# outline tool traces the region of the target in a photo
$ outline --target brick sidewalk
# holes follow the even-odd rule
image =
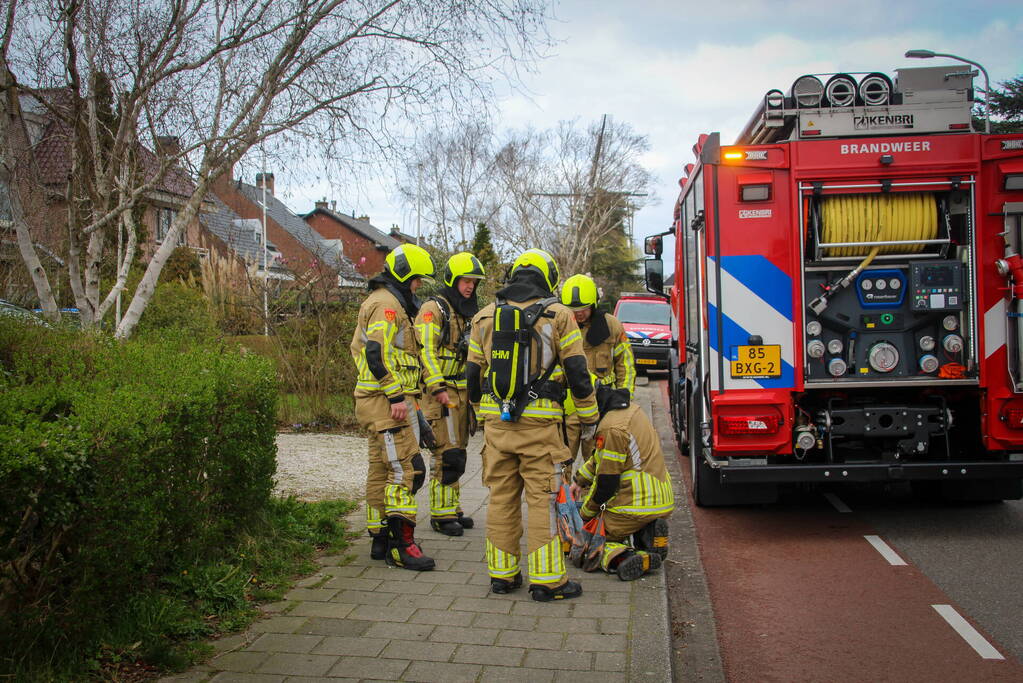
[[[469,466],[463,482],[462,507],[477,523],[460,538],[447,537],[430,530],[426,487],[420,492],[417,537],[437,565],[435,571],[419,573],[390,567],[369,558],[369,540],[364,531],[345,555],[321,558],[322,569],[287,594],[282,602],[268,606],[271,616],[253,625],[247,633],[215,641],[219,654],[206,664],[166,681],[266,682],[357,681],[528,681],[532,683],[571,681],[666,681],[671,679],[669,622],[663,572],[629,583],[601,573],[586,574],[570,566],[569,577],[582,583],[585,593],[579,598],[563,602],[539,603],[532,601],[526,587],[507,595],[491,595],[483,552],[487,493],[480,480],[479,440],[470,445]],[[654,394],[650,388],[639,388],[636,395],[648,410]],[[364,517],[361,513],[352,516],[352,529],[363,529]]]

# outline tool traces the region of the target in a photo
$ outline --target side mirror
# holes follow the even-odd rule
[[[660,259],[663,248],[662,235],[657,234],[644,238],[644,254],[652,256],[656,259]]]
[[[658,258],[644,260],[645,282],[647,291],[663,296],[664,283],[663,280],[663,262]]]

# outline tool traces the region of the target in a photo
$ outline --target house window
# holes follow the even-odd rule
[[[178,211],[168,208],[157,208],[157,234],[156,236],[157,242],[161,242],[165,239],[169,232],[172,224]],[[185,242],[183,233],[179,238],[178,242],[183,244]]]

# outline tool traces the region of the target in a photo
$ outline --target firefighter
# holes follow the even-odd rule
[[[598,385],[597,397],[601,418],[596,432],[594,452],[575,475],[571,491],[576,500],[587,489],[580,512],[583,519],[588,521],[603,511],[606,537],[606,543],[601,559],[601,568],[625,581],[634,580],[660,567],[667,554],[667,518],[674,509],[672,483],[666,467],[658,435],[649,418],[639,405],[631,402],[625,389],[613,389],[607,385]]]
[[[497,292],[496,301],[482,309],[473,319],[466,374],[470,401],[479,404],[479,414],[484,423],[483,477],[490,492],[486,539],[486,556],[492,592],[503,594],[521,587],[520,542],[523,533],[521,510],[523,491],[528,509],[527,562],[532,599],[543,602],[578,597],[583,591],[578,583],[566,580],[563,551],[554,524],[552,503],[562,462],[569,458],[561,432],[566,385],[574,397],[584,432],[593,433],[599,416],[582,346],[582,337],[570,311],[552,295],[560,277],[554,259],[544,251],[532,249],[521,254],[513,263],[505,286]]]
[[[423,554],[414,537],[417,508],[415,494],[425,480],[425,464],[419,449],[421,430],[418,420],[421,369],[418,343],[412,326],[420,305],[414,295],[424,278],[433,278],[434,265],[428,252],[416,245],[402,244],[387,254],[383,271],[369,281],[370,293],[359,309],[358,320],[351,344],[351,350],[358,373],[354,394],[357,420],[369,431],[369,465],[366,487],[367,527],[372,538],[371,558],[386,559],[388,564],[419,571],[434,569],[435,561]]]
[[[422,407],[437,441],[432,451],[431,474],[429,485],[431,525],[434,530],[449,536],[461,536],[464,528],[473,528],[473,519],[463,514],[459,504],[459,479],[465,470],[470,417],[466,390],[465,369],[468,347],[469,324],[479,308],[476,293],[477,283],[486,275],[481,262],[471,253],[461,252],[449,258],[442,276],[443,285],[439,293],[424,303],[416,319],[416,328],[420,344],[427,396]]]
[[[572,310],[583,337],[583,345],[589,371],[596,377],[596,382],[618,389],[627,389],[630,398],[634,395],[636,374],[634,357],[623,324],[612,314],[596,312],[596,307],[599,298],[596,283],[586,275],[578,274],[566,279],[561,288],[560,301]],[[565,408],[565,424],[566,442],[574,461],[580,445],[580,421],[569,396]],[[582,443],[584,463],[592,452],[592,440]]]

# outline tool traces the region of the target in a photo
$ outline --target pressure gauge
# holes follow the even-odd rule
[[[921,371],[925,373],[933,373],[939,367],[939,361],[934,355],[926,354],[919,358],[919,366]]]
[[[900,279],[894,277],[889,280],[888,284],[891,289],[896,290],[900,288],[902,283]]]
[[[957,316],[953,315],[946,315],[942,321],[942,325],[944,329],[950,331],[954,330],[958,328],[958,320]]]
[[[841,353],[843,349],[843,343],[841,339],[836,338],[831,340],[827,344],[827,349],[829,353],[837,355]]]
[[[825,349],[824,343],[818,339],[814,339],[807,344],[807,355],[812,358],[820,358],[824,355]]]
[[[822,330],[822,324],[818,321],[814,320],[807,323],[806,328],[807,334],[810,336],[819,336]]]
[[[874,284],[875,288],[880,291],[887,289],[887,282],[883,279],[877,279]]]
[[[873,289],[873,282],[868,279],[864,279],[861,283],[861,288],[865,291]]]
[[[920,338],[918,343],[920,348],[925,351],[930,351],[934,349],[935,345],[935,340],[932,336],[926,335]]]
[[[887,342],[880,342],[872,346],[868,354],[868,361],[870,366],[877,372],[886,373],[893,371],[899,363],[899,353],[896,347]]]

